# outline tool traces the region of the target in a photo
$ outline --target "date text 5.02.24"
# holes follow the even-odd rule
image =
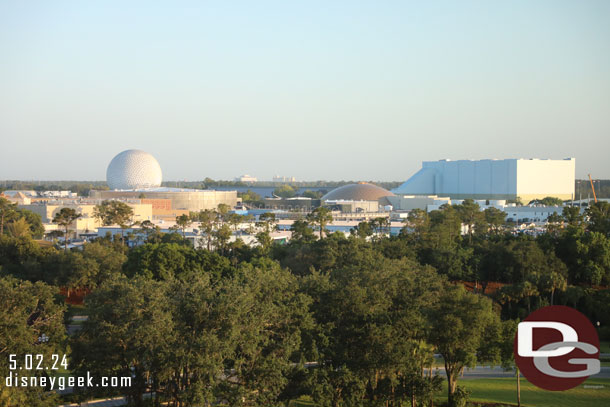
[[[25,354],[23,360],[24,363],[20,365],[18,363],[16,354],[9,354],[9,370],[58,370],[62,368],[67,370],[68,364],[65,353],[64,355],[52,354],[50,360],[45,361],[44,355],[40,354]]]

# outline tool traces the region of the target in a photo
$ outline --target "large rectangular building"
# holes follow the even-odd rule
[[[90,198],[105,200],[112,199],[153,199],[155,200],[166,199],[171,201],[171,209],[175,209],[191,211],[199,211],[207,209],[216,209],[220,203],[225,204],[232,208],[236,206],[238,200],[236,191],[204,190],[160,187],[160,188],[137,190],[109,190],[105,191],[93,190],[90,191]]]
[[[519,197],[524,203],[549,196],[555,197],[566,200],[573,198],[575,183],[575,158],[559,160],[535,159],[473,160],[456,160],[424,161],[420,170],[402,185],[392,191],[398,195],[432,195],[447,196],[454,199],[515,199]]]

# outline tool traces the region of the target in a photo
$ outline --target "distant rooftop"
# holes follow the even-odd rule
[[[111,192],[140,192],[144,193],[149,192],[191,192],[208,191],[212,191],[212,189],[207,189],[205,190],[199,189],[183,188],[169,187],[158,187],[154,188],[145,188],[137,189],[115,190],[111,190]]]

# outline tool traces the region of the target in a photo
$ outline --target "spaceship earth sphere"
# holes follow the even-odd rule
[[[109,188],[115,190],[128,190],[154,188],[159,187],[162,181],[162,173],[161,168],[157,160],[149,153],[139,150],[131,150],[124,151],[115,156],[110,163],[107,169],[106,178]]]

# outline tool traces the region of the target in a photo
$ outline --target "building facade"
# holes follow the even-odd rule
[[[565,200],[573,198],[575,182],[575,158],[559,160],[533,159],[477,160],[457,160],[423,161],[421,169],[404,183],[392,191],[398,195],[434,195],[445,196],[455,199],[515,199],[520,198],[524,203],[549,196]]]
[[[103,191],[93,190],[89,193],[91,198],[104,200],[111,199],[166,199],[171,201],[171,209],[176,210],[198,211],[208,209],[216,209],[220,203],[228,205],[232,208],[236,206],[238,201],[237,195],[237,191],[198,190],[194,189],[168,188],[154,188],[156,189],[133,190],[121,190]]]

